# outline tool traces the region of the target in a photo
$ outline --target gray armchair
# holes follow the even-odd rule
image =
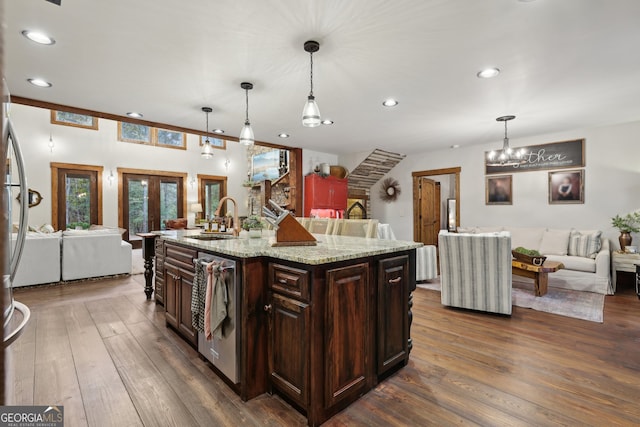
[[[470,234],[460,233],[452,233],[442,230],[439,235],[440,272],[441,276],[441,301],[443,305],[511,315],[512,307],[511,238],[509,232]]]

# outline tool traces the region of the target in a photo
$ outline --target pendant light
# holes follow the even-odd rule
[[[486,164],[490,166],[514,166],[526,163],[525,154],[525,149],[514,150],[509,145],[509,141],[507,133],[507,122],[516,118],[512,115],[507,116],[503,116],[496,118],[496,121],[504,122],[505,132],[503,142],[503,148],[500,150],[493,150],[488,153]]]
[[[310,54],[310,92],[304,107],[302,115],[302,124],[306,127],[318,127],[321,123],[321,117],[319,109],[315,101],[315,98],[313,94],[313,53],[318,51],[320,46],[318,42],[310,40],[304,43],[304,50]]]
[[[246,96],[246,111],[245,122],[243,127],[240,133],[239,142],[244,145],[254,145],[254,134],[250,124],[248,112],[249,107],[248,96],[248,91],[253,88],[253,84],[248,82],[242,82],[240,86],[245,90]]]
[[[208,121],[208,116],[212,111],[212,107],[202,107],[202,111],[206,113],[206,127],[205,140],[202,146],[201,155],[204,159],[211,159],[213,156],[213,147],[210,142],[208,132],[209,128]]]

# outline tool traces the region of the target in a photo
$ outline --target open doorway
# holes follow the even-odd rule
[[[450,218],[454,215],[451,222],[459,227],[460,209],[460,179],[461,167],[413,172],[413,196],[414,240],[423,244],[437,246],[437,241],[439,230],[449,228]],[[453,211],[449,212],[447,208],[454,205]],[[448,202],[449,199],[454,199],[455,203]]]

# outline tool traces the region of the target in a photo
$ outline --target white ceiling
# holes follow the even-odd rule
[[[238,136],[244,120],[244,91],[239,87],[242,81],[253,82],[249,114],[257,140],[339,154],[380,149],[409,154],[458,145],[501,142],[504,125],[494,118],[511,113],[518,117],[509,124],[509,137],[514,138],[640,120],[640,1],[636,0],[305,0],[111,0],[107,1],[63,0],[61,8],[43,0],[4,1],[6,77],[13,95],[114,114],[141,111],[145,120],[204,130],[203,106],[211,106],[210,128],[224,128],[228,135]],[[303,49],[304,40],[319,40],[321,48],[314,56],[314,92],[323,117],[336,121],[332,127],[302,128],[301,113],[309,88],[309,56]],[[23,29],[41,29],[57,40],[54,46],[38,46],[21,35]],[[479,80],[475,73],[487,66],[498,66],[503,72],[495,79]],[[41,77],[53,83],[51,89],[36,88],[25,81],[30,77]],[[380,103],[387,97],[396,97],[401,104],[389,110]],[[282,131],[292,134],[286,141],[276,137]]]

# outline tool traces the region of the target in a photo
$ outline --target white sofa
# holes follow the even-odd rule
[[[612,294],[610,267],[610,245],[608,239],[602,237],[602,232],[594,230],[556,229],[543,227],[467,227],[459,228],[459,232],[481,233],[507,231],[511,233],[511,248],[523,247],[537,250],[550,260],[564,263],[564,268],[548,275],[548,284],[553,287],[592,292],[603,294]],[[530,280],[519,277],[518,280]],[[599,245],[592,245],[599,240]]]
[[[118,230],[104,229],[106,230],[68,230],[63,232],[62,243],[62,280],[65,281],[120,274],[130,274],[132,269],[132,247],[130,243],[123,241]]]
[[[28,232],[25,242],[20,262],[13,283],[13,287],[21,287],[42,284],[59,282],[61,275],[61,266],[60,262],[61,250],[61,232],[47,234],[34,232]],[[12,243],[15,249],[16,234],[12,233]]]

